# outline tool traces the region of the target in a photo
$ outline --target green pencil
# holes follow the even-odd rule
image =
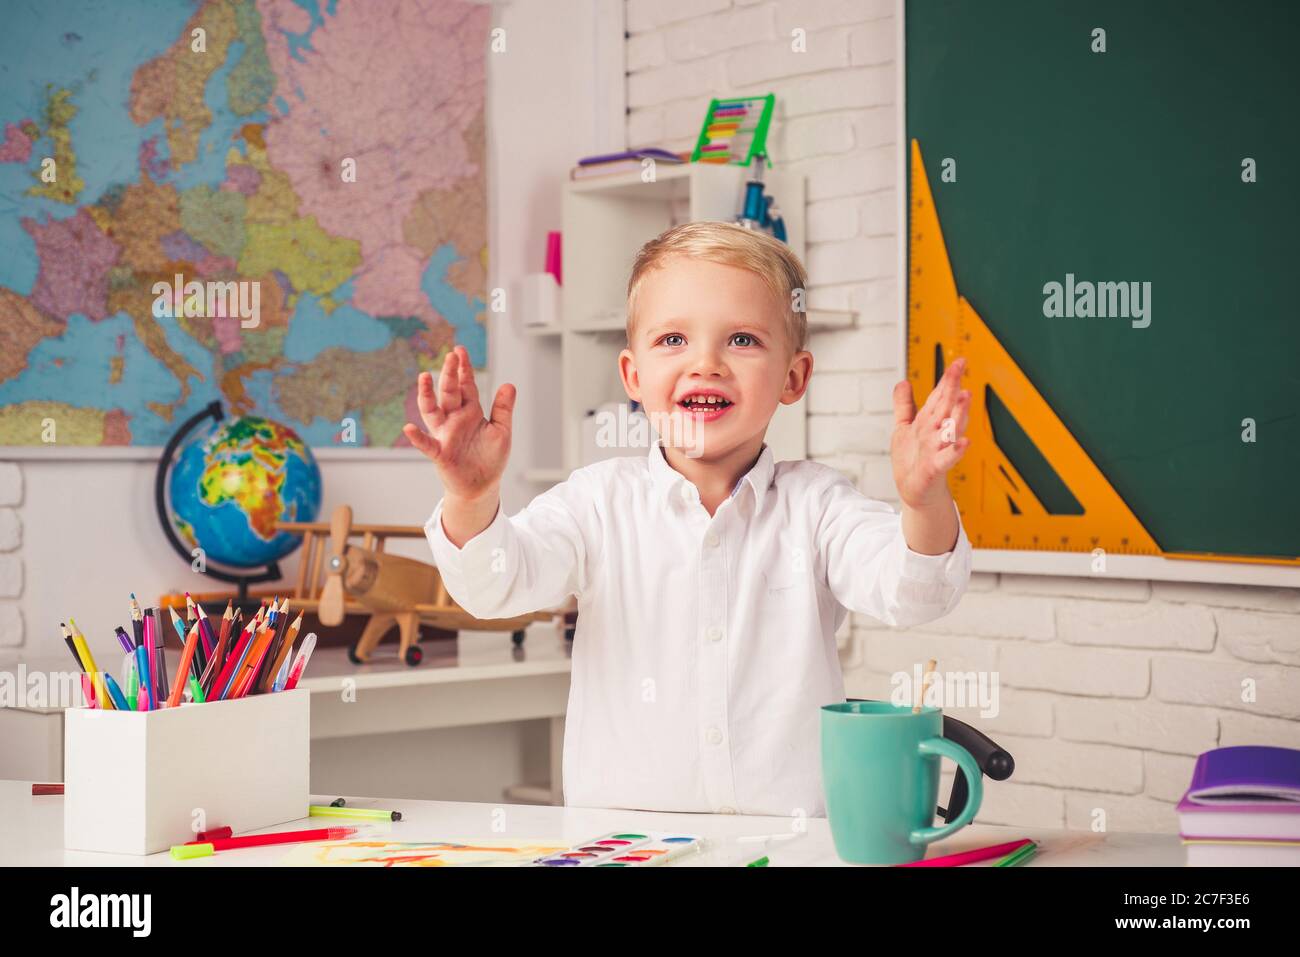
[[[1029,858],[1036,852],[1037,846],[1035,843],[1031,842],[1019,848],[997,861],[993,866],[998,867],[1014,866],[1021,863]]]

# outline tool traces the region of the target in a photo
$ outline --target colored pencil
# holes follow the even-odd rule
[[[195,603],[196,616],[199,623],[204,656],[205,660],[210,657],[215,648],[216,639],[208,617],[201,604]]]
[[[69,624],[72,630],[72,636],[81,658],[87,666],[98,707],[107,710],[113,710],[113,705],[106,692],[102,674],[98,669],[85,637],[77,626],[74,619],[70,617]]]
[[[142,644],[143,638],[143,615],[139,604],[133,591],[130,595],[129,611],[133,630],[134,643],[137,648]]]
[[[224,666],[213,686],[216,700],[224,700],[227,696],[235,673],[247,655],[254,636],[254,632],[250,622],[250,627],[245,629],[237,645],[228,656]]]
[[[185,642],[177,675],[177,679],[174,684],[168,702],[168,707],[176,707],[180,705],[181,694],[185,684],[185,675],[191,668],[199,638],[197,625],[191,629]]]
[[[270,691],[275,680],[288,657],[301,626],[304,612],[300,612],[294,622],[287,627],[286,632],[281,638],[279,646],[274,652],[274,657],[263,678],[261,688],[263,692]]]
[[[71,652],[77,664],[78,669],[84,672],[88,669],[82,659],[70,632],[65,623],[60,622],[60,627],[63,637]]]

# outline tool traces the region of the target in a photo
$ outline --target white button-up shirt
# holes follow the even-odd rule
[[[963,528],[952,551],[930,557],[910,550],[901,532],[901,516],[886,503],[867,498],[840,471],[813,461],[775,461],[768,446],[711,518],[694,485],[669,465],[656,441],[646,457],[617,457],[580,469],[508,519],[500,507],[489,527],[457,549],[442,527],[440,500],[425,528],[447,591],[469,614],[488,620],[559,606],[576,593],[578,608],[563,754],[563,790],[566,805],[696,812],[825,816],[820,757],[820,706],[845,700],[835,634],[850,608],[896,625],[917,625],[944,615],[956,605],[969,580],[971,547]]]

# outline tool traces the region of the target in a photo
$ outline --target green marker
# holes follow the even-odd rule
[[[766,867],[769,863],[769,859],[766,855],[761,858],[749,863],[744,866],[748,867]]]
[[[130,665],[127,676],[126,696],[129,708],[132,712],[137,709],[138,687],[138,681],[135,666],[135,658],[133,653],[130,657]]]
[[[201,689],[192,673],[189,677],[189,686],[193,701],[197,703],[205,703],[205,698]]]
[[[330,806],[309,806],[309,816],[340,817],[400,821],[402,816],[401,812],[366,808],[354,808]]]

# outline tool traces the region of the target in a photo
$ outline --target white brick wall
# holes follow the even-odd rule
[[[933,656],[942,670],[988,669],[999,677],[999,714],[985,718],[973,707],[950,710],[998,739],[1018,760],[1012,780],[988,784],[979,821],[1042,827],[1176,832],[1173,805],[1186,788],[1196,754],[1209,748],[1250,743],[1300,747],[1300,590],[987,573],[976,576],[954,614],[913,630],[890,629],[854,614],[854,643],[845,677],[850,696],[888,698],[891,674]],[[845,472],[868,494],[897,504],[888,454],[901,292],[897,271],[897,40],[891,0],[627,0],[628,146],[692,147],[710,97],[775,92],[778,100],[769,142],[774,162],[805,174],[808,180],[807,241],[811,308],[856,309],[859,327],[812,336],[815,370],[808,398],[810,456]],[[791,52],[795,36],[805,38],[806,53]],[[953,774],[945,762],[944,799]]]

